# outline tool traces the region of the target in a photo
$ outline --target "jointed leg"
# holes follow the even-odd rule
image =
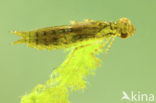
[[[65,65],[69,64],[69,63],[73,57],[76,51],[81,48],[92,45],[93,44],[86,44],[88,45],[84,45],[77,47],[74,48],[71,53],[70,56],[66,62]]]
[[[94,49],[93,53],[92,51],[91,54],[92,58],[95,60],[97,65],[99,65],[99,59],[95,57],[95,53],[99,50],[106,46],[110,40],[110,38],[105,40],[107,41],[106,42],[98,47],[99,48]]]
[[[115,40],[115,37],[117,36],[113,37],[108,45],[105,49],[105,54],[104,58],[105,60],[107,56],[110,48],[111,48],[112,45]]]
[[[104,59],[105,59],[107,55],[110,48],[114,41],[116,36],[114,37],[111,39],[112,38],[107,38],[105,42],[103,42],[105,43],[101,45],[92,52],[91,55],[96,62],[98,66],[99,61],[94,55],[96,52],[106,46],[107,44],[109,45],[105,48],[105,55]],[[109,42],[110,40],[110,43]],[[108,44],[108,43],[109,43],[109,44]]]

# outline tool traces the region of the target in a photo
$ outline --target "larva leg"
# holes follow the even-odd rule
[[[115,37],[117,36],[113,37],[112,38],[109,44],[108,45],[105,49],[105,53],[104,60],[105,60],[111,47],[114,41],[115,41]]]
[[[99,59],[98,58],[94,56],[94,52],[92,52],[91,55],[94,60],[95,60],[97,67],[99,64]]]
[[[96,52],[106,46],[110,40],[110,38],[105,40],[107,41],[106,42],[98,47],[99,48],[94,49],[94,50],[91,54],[92,58],[95,60],[97,65],[99,65],[99,59],[96,58],[95,55]]]
[[[107,54],[111,46],[115,39],[115,36],[114,38],[113,36],[112,41],[111,38],[107,38],[105,43],[101,45],[97,48],[92,51],[94,52],[91,52],[91,55],[94,60],[95,60],[97,65],[99,64],[99,59],[97,59],[94,55],[97,51],[104,47],[109,43],[109,44],[106,48],[105,52],[107,56]],[[89,46],[94,44],[87,44],[89,45],[84,45],[77,47],[75,47],[70,55],[69,59],[66,61],[65,65],[68,64],[69,64],[69,63],[74,55],[74,54],[76,51],[77,50],[84,47]],[[109,42],[111,40],[110,44]]]
[[[76,49],[77,51],[79,47],[77,47],[73,49],[71,54],[70,55],[69,59],[66,61],[65,65],[69,64],[69,63],[74,55],[74,54],[76,51]]]
[[[69,63],[74,55],[74,54],[78,49],[88,46],[93,45],[91,44],[87,44],[89,45],[84,45],[77,47],[76,47],[72,50],[72,54],[71,52],[69,59],[66,61],[65,65],[69,64]]]
[[[106,56],[108,54],[109,50],[110,49],[112,45],[115,40],[115,37],[113,37],[111,41],[107,47],[106,46],[105,52]]]

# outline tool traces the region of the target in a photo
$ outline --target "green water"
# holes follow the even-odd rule
[[[70,95],[70,100],[74,103],[123,103],[127,101],[121,101],[122,91],[126,91],[128,94],[132,91],[136,92],[141,91],[139,92],[149,94],[151,93],[156,95],[156,53],[156,12],[155,14],[156,6],[156,1],[152,0],[0,0],[0,60],[0,103],[20,103],[20,97],[24,95],[25,93],[29,93],[35,85],[44,83],[48,79],[50,74],[53,70],[53,68],[57,67],[64,60],[66,55],[63,50],[45,51],[47,50],[39,51],[35,49],[29,48],[24,45],[11,45],[10,43],[20,38],[8,32],[14,30],[30,30],[38,28],[47,27],[57,25],[64,25],[69,24],[69,20],[76,20],[81,21],[85,19],[101,20],[114,21],[121,17],[128,17],[136,27],[136,31],[135,35],[125,40],[118,38],[116,40],[113,44],[107,57],[107,58],[98,69],[95,76],[90,76],[89,81],[88,88],[84,91],[75,92]]]

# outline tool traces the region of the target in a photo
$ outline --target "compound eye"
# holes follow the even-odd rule
[[[121,33],[120,37],[123,38],[128,38],[128,34],[126,33]]]

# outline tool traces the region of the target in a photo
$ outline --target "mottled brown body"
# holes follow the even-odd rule
[[[110,26],[108,25],[110,24],[106,24],[103,22],[104,23],[98,22],[89,22],[91,23],[84,24],[80,24],[68,26],[62,26],[47,28],[36,30],[36,32],[30,31],[32,32],[29,32],[30,37],[27,40],[26,38],[26,42],[31,43],[35,43],[37,45],[67,45],[73,43],[79,42],[81,41],[85,41],[89,39],[93,39],[97,38],[96,35],[99,32],[106,27]],[[34,35],[33,39],[32,36],[32,35]]]
[[[83,42],[90,40],[100,40],[105,38],[112,37],[117,35],[121,37],[122,38],[126,38],[130,36],[134,33],[135,30],[133,25],[131,24],[130,20],[126,18],[122,18],[121,20],[119,19],[116,24],[116,22],[110,22],[98,21],[86,20],[83,22],[72,22],[72,24],[71,25],[59,26],[52,27],[35,30],[27,32],[12,32],[18,35],[23,37],[22,39],[14,43],[24,43],[28,44],[28,46],[34,47],[40,49],[50,49],[57,48],[55,49],[62,48],[67,48],[72,46],[76,46],[78,43]]]

